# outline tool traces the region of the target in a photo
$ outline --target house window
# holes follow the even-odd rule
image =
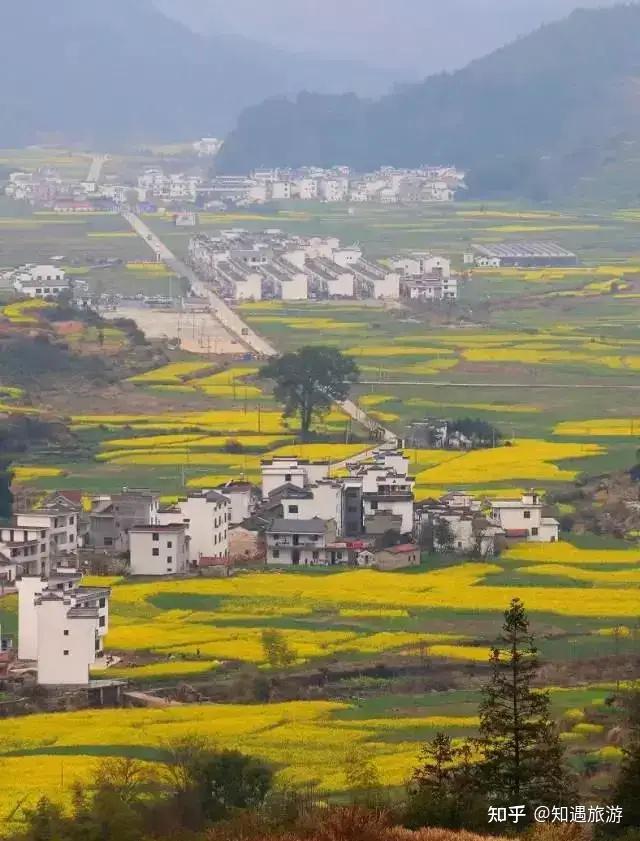
[[[289,508],[289,513],[291,514],[295,514],[299,513],[299,506],[297,505],[290,505]]]
[[[152,536],[152,540],[157,542],[158,540],[159,542],[159,533],[153,533]]]
[[[285,477],[285,481],[287,482],[291,482],[292,480],[292,474],[286,474]]]
[[[167,564],[171,564],[173,560],[172,556],[167,556]]]
[[[105,627],[106,623],[106,618],[104,617],[100,617],[99,620],[99,626],[101,627]]]
[[[101,608],[105,608],[106,604],[106,600],[105,598],[101,598],[99,601],[99,607]]]
[[[69,650],[63,650],[63,655],[65,656],[69,656]]]
[[[376,501],[372,501],[371,504],[371,510],[378,510],[378,502]]]
[[[113,539],[109,537],[105,537],[103,541],[104,546],[112,546],[113,544]]]
[[[534,528],[531,529],[531,532],[532,536],[538,536],[539,532],[539,529],[534,527]]]
[[[523,512],[523,515],[524,519],[530,519],[531,517],[531,511],[527,510]]]
[[[156,557],[159,556],[159,549],[157,548],[153,548],[152,551],[152,556]]]
[[[173,548],[173,544],[172,541],[167,541],[167,548]]]
[[[278,559],[280,557],[280,553],[279,550],[275,549],[273,550],[272,551],[272,556],[274,559]]]
[[[337,559],[340,560],[343,558],[343,554],[342,551],[338,551],[336,555]]]
[[[313,560],[318,560],[319,558],[319,551],[314,551],[313,550],[312,555]]]
[[[69,520],[69,524],[72,525],[74,524],[74,518],[72,515]]]
[[[69,631],[70,630],[66,629],[63,631],[63,635],[65,636],[69,636]]]

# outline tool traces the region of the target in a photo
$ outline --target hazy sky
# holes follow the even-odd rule
[[[400,68],[413,76],[461,66],[471,59],[482,55],[547,21],[562,17],[577,7],[613,5],[616,0],[156,0],[195,27],[206,27],[219,33],[238,34],[293,51],[310,52],[322,57],[359,59],[375,66]]]

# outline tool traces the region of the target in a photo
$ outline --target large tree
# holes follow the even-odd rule
[[[531,807],[566,803],[572,791],[563,763],[563,751],[550,711],[550,697],[548,692],[531,688],[539,665],[538,656],[523,603],[516,597],[506,612],[501,637],[491,656],[492,676],[484,688],[480,712],[480,741],[483,757],[480,769],[482,785],[490,801],[502,805],[522,804]]]
[[[274,395],[284,406],[284,417],[299,416],[302,434],[306,435],[310,430],[314,417],[328,411],[333,402],[344,400],[348,396],[351,384],[357,381],[359,374],[359,369],[353,360],[334,348],[325,346],[306,346],[293,353],[286,354],[263,367],[260,374],[261,378],[273,380],[275,384]]]

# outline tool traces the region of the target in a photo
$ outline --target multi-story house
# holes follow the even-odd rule
[[[336,538],[336,526],[334,521],[325,521],[319,518],[314,518],[309,520],[295,519],[277,519],[273,521],[267,531],[267,563],[298,566],[324,565],[330,561],[330,552],[329,545],[334,543]]]
[[[86,685],[89,681],[89,669],[104,656],[103,641],[108,631],[109,602],[110,590],[105,587],[86,587],[81,584],[82,577],[79,572],[56,572],[47,579],[36,577],[24,577],[17,582],[19,596],[18,603],[19,659],[37,662],[38,683],[42,685]]]
[[[189,541],[186,534],[186,524],[182,524],[133,526],[129,531],[130,545],[130,571],[131,575],[156,576],[180,575],[187,572],[189,564]]]
[[[492,510],[492,519],[494,524],[504,530],[506,537],[523,539],[529,542],[557,542],[559,535],[559,522],[555,519],[542,516],[544,507],[541,497],[534,490],[523,494],[520,500],[493,500],[491,504]]]

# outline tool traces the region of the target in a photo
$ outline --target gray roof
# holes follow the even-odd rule
[[[271,533],[298,533],[317,534],[325,532],[326,528],[326,521],[319,518],[314,518],[309,520],[299,519],[275,519],[268,530]]]

